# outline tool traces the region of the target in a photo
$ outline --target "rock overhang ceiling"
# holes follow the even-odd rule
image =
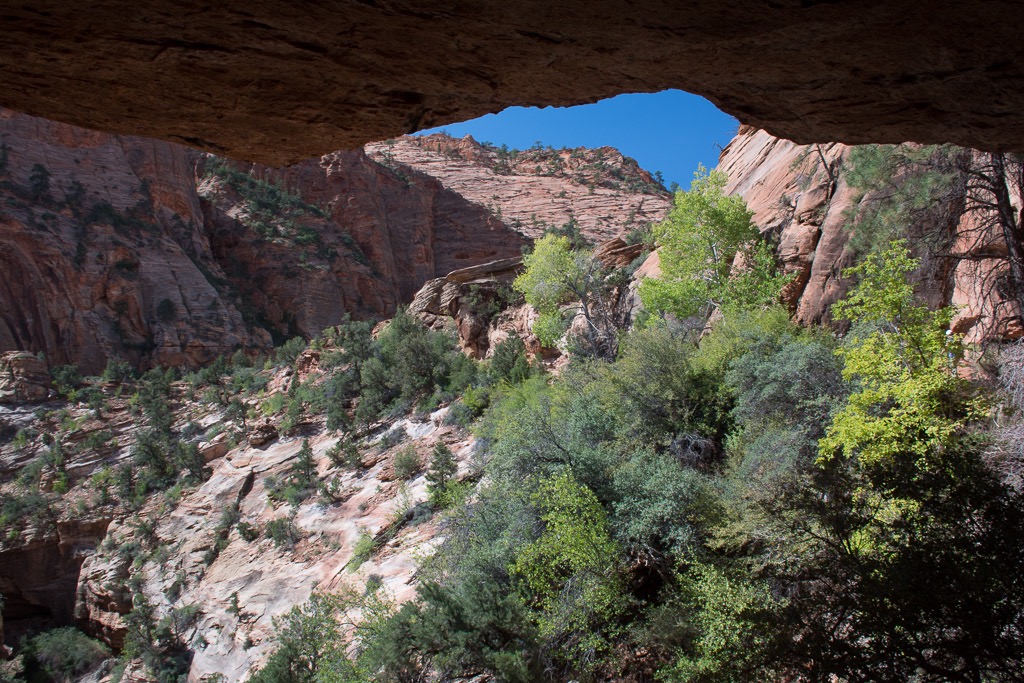
[[[744,122],[801,142],[834,140],[846,142],[946,141],[989,150],[1024,150],[1024,61],[1019,37],[1024,31],[1024,10],[1014,1],[822,0],[671,0],[553,3],[548,0],[332,0],[321,2],[138,0],[42,0],[3,7],[4,40],[0,42],[1,106],[89,128],[162,138],[242,159],[278,165],[428,127],[469,119],[513,105],[573,105],[619,94],[678,88],[701,94]]]

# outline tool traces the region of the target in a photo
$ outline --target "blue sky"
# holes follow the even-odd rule
[[[514,107],[459,124],[451,124],[419,133],[445,132],[457,138],[470,133],[475,139],[525,150],[537,141],[555,147],[600,146],[609,145],[636,159],[647,171],[662,171],[667,186],[676,181],[686,190],[699,163],[709,167],[716,165],[721,146],[725,146],[735,133],[739,123],[702,97],[676,90],[650,94],[625,94],[593,104],[562,108]]]

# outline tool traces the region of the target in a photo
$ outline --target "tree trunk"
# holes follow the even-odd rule
[[[1024,242],[1024,236],[1021,231],[1021,225],[1018,213],[1012,205],[1005,157],[1004,153],[992,153],[990,157],[994,176],[992,186],[998,220],[1007,251],[1009,270],[1014,291],[1014,297],[1020,307],[1020,313],[1024,316]]]

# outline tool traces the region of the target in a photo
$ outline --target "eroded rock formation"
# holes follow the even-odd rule
[[[0,354],[0,403],[10,403],[14,404],[41,401],[48,397],[50,386],[50,377],[49,370],[45,362],[32,354],[24,352],[13,351]]]
[[[561,350],[543,347],[531,327],[538,314],[512,287],[512,282],[522,270],[522,258],[508,258],[452,272],[444,277],[427,281],[417,293],[409,307],[409,311],[430,327],[441,330],[453,322],[462,351],[477,360],[492,356],[496,346],[513,334],[522,339],[528,352],[551,361],[561,354]],[[622,238],[613,238],[594,247],[593,255],[608,271],[629,267],[645,252],[644,244],[627,244]],[[640,277],[652,274],[649,269],[638,275],[639,267],[625,289],[617,288],[614,294],[616,318],[630,322],[641,305],[636,290]],[[578,316],[577,324],[584,325],[582,316]]]
[[[336,152],[283,169],[220,160],[166,142],[98,133],[0,110],[0,267],[7,275],[0,284],[0,350],[42,351],[51,366],[74,362],[85,372],[100,372],[110,358],[121,357],[136,365],[200,365],[237,349],[266,350],[272,343],[297,334],[309,337],[349,316],[383,318],[411,299],[424,282],[476,264],[519,255],[529,238],[573,222],[584,237],[597,241],[660,218],[669,206],[668,193],[632,160],[613,150],[530,150],[511,160],[472,141],[433,136],[423,141],[407,138],[350,152]]]
[[[590,242],[603,242],[661,219],[671,205],[671,195],[649,173],[638,166],[637,162],[611,147],[562,149],[536,147],[526,150],[511,150],[482,145],[469,136],[459,139],[441,134],[419,137],[407,136],[391,141],[366,145],[370,154],[386,163],[392,160],[432,176],[448,188],[476,203],[487,207],[511,227],[531,238],[539,237],[547,228],[564,229],[568,224]]]
[[[622,93],[679,88],[704,95],[742,121],[800,141],[949,141],[983,149],[1024,149],[1024,71],[1017,48],[1024,18],[1016,3],[1003,0],[959,1],[819,2],[784,0],[659,1],[637,5],[609,0],[570,4],[537,1],[471,3],[331,1],[295,8],[263,0],[232,0],[211,5],[177,0],[145,3],[110,0],[83,5],[67,0],[5,6],[0,62],[4,85],[0,103],[25,112],[91,128],[172,140],[229,156],[279,165],[433,126],[469,119],[513,105],[575,105]]]

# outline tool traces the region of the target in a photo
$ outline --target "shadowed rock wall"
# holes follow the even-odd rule
[[[951,142],[988,150],[1024,149],[1024,62],[1018,57],[1024,14],[1013,0],[868,1],[754,0],[553,3],[542,1],[333,0],[300,4],[255,0],[202,3],[191,0],[98,0],[84,5],[70,0],[42,0],[28,4],[7,3],[3,11],[4,39],[0,45],[0,105],[94,129],[156,137],[238,158],[280,165],[424,128],[464,120],[515,105],[573,105],[619,94],[678,88],[703,95],[742,121],[795,141],[890,142]]]

